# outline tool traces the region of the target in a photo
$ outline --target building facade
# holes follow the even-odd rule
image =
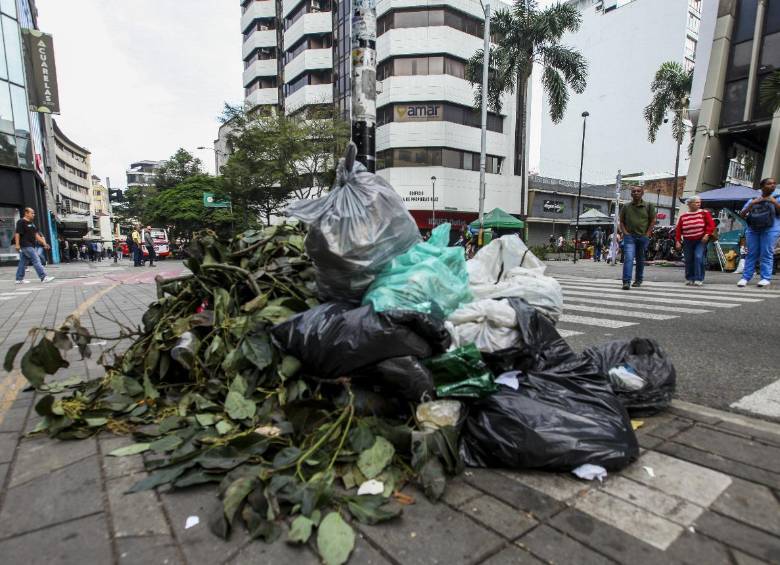
[[[13,245],[13,236],[16,221],[20,218],[23,208],[30,207],[36,211],[36,222],[41,233],[51,242],[57,242],[56,225],[54,221],[54,211],[48,206],[54,195],[49,184],[46,165],[52,165],[45,149],[45,124],[41,114],[29,111],[25,68],[26,62],[22,45],[21,28],[37,29],[35,4],[32,0],[2,0],[0,4],[0,261],[17,261],[18,257]],[[58,261],[58,249],[53,245],[53,258]]]
[[[132,163],[126,172],[126,186],[129,188],[135,186],[148,186],[153,185],[156,174],[163,162],[159,161],[144,160]]]
[[[108,249],[113,248],[114,235],[111,202],[110,203],[109,191],[102,183],[101,178],[94,175],[91,178],[92,187],[91,192],[91,210],[93,219],[93,223],[95,230]]]
[[[757,187],[761,178],[780,176],[780,108],[774,111],[760,103],[760,86],[772,73],[780,70],[780,2],[773,0],[720,0],[709,7],[713,24],[707,38],[710,42],[706,65],[697,66],[694,79],[694,92],[701,95],[692,97],[692,118],[695,124],[695,139],[689,172],[687,190],[689,194],[723,186],[727,182],[740,182]]]
[[[578,181],[579,174],[583,123],[582,111],[588,112],[584,157],[583,180],[594,184],[610,182],[621,168],[624,173],[666,174],[673,175],[677,148],[668,123],[661,126],[655,143],[649,142],[643,111],[652,98],[650,87],[659,66],[666,61],[676,61],[691,70],[696,60],[702,5],[717,0],[570,0],[582,13],[582,25],[578,32],[565,35],[562,43],[580,51],[589,63],[587,86],[582,94],[571,94],[565,118],[555,125],[549,117],[549,106],[542,91],[541,139],[539,174],[548,177]],[[685,175],[687,168],[687,139],[681,154],[679,175]]]
[[[402,197],[422,230],[447,221],[460,229],[477,217],[479,188],[480,112],[474,110],[474,89],[465,78],[465,63],[482,45],[484,15],[479,0],[448,0],[435,4],[397,0],[379,0],[376,5],[377,23],[377,79],[376,169]],[[351,4],[334,0],[251,0],[242,2],[242,30],[244,34],[244,82],[247,105],[278,108],[291,115],[314,105],[333,104],[342,117],[349,120],[351,105]],[[515,106],[511,95],[503,98],[502,112],[489,115],[487,138],[486,212],[497,206],[511,213],[521,214],[520,178],[514,176]]]

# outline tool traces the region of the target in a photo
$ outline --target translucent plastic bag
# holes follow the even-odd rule
[[[544,275],[545,265],[532,253],[521,239],[515,235],[507,235],[493,241],[478,252],[476,256],[467,262],[471,289],[476,299],[499,298],[521,298],[555,321],[561,316],[563,304],[563,295],[559,283],[553,278]]]
[[[481,352],[493,352],[509,348],[517,344],[521,340],[521,335],[517,328],[517,318],[515,310],[510,304],[508,300],[499,300],[485,299],[466,304],[451,314],[444,325],[453,337],[453,346],[458,347],[473,343]]]
[[[363,304],[372,304],[377,312],[388,310],[409,310],[446,316],[456,310],[460,305],[471,301],[472,297],[469,287],[463,247],[448,247],[450,224],[442,224],[433,230],[428,241],[416,244],[406,252],[394,258],[377,276],[363,298]]]
[[[321,199],[296,201],[287,208],[286,214],[308,224],[309,230],[305,242],[306,252],[314,262],[319,293],[325,299],[358,301],[379,271],[396,256],[406,251],[420,240],[419,231],[414,220],[406,208],[402,199],[384,179],[370,172],[348,155],[339,162],[336,182],[332,190]]]

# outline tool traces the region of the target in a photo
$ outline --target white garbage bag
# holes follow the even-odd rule
[[[475,299],[518,297],[523,299],[554,321],[558,320],[562,312],[563,296],[560,285],[554,278],[543,275],[546,267],[528,248],[522,240],[515,235],[507,235],[493,241],[478,252],[475,257],[467,262],[470,287]]]
[[[517,328],[517,319],[515,311],[507,300],[482,299],[468,304],[458,309],[449,316],[445,324],[452,337],[452,347],[457,348],[473,342],[481,352],[493,352],[512,347],[522,338]]]

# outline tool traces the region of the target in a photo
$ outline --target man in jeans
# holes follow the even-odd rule
[[[35,247],[37,241],[47,250],[50,248],[45,239],[41,236],[33,222],[34,221],[35,213],[33,209],[28,207],[24,209],[23,218],[17,222],[14,237],[14,242],[16,250],[20,253],[19,263],[16,274],[16,284],[26,284],[30,282],[24,279],[27,264],[32,264],[41,282],[47,283],[54,279],[54,277],[47,276]]]
[[[151,232],[151,226],[147,226],[144,235],[144,242],[148,252],[149,258],[149,267],[154,267],[154,261],[156,258],[156,254],[154,248],[154,241]]]
[[[624,249],[623,254],[623,290],[629,290],[631,286],[638,287],[642,285],[646,249],[649,243],[649,239],[656,222],[656,210],[654,205],[643,200],[644,191],[643,187],[637,186],[631,188],[632,201],[620,210],[620,230],[623,236]],[[636,274],[632,285],[631,278],[634,259],[636,259]]]

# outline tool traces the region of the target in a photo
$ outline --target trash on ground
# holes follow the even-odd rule
[[[497,390],[492,374],[483,361],[480,353],[474,344],[470,344],[447,352],[424,362],[433,375],[433,381],[436,387],[436,394],[440,397],[479,398],[489,395]]]
[[[416,417],[420,425],[423,430],[434,430],[449,426],[456,426],[460,420],[463,406],[461,402],[452,400],[438,400],[419,404],[416,410]]]
[[[520,334],[517,329],[517,321],[515,311],[507,300],[482,299],[462,306],[449,316],[445,325],[452,336],[454,346],[459,347],[473,343],[481,352],[493,352],[509,348],[517,344],[520,338]]]
[[[193,515],[187,517],[185,523],[185,529],[189,529],[196,526],[200,523],[200,520],[198,516]]]
[[[632,429],[636,430],[640,428],[645,424],[644,420],[640,420],[632,419],[631,421]]]
[[[655,474],[653,468],[648,466],[643,466],[643,468],[648,475],[652,478],[655,478]]]
[[[361,484],[357,492],[358,496],[369,495],[379,495],[383,493],[385,488],[384,483],[375,479],[370,479]]]
[[[601,483],[607,476],[607,470],[600,466],[589,464],[584,464],[572,470],[572,473],[579,478],[585,480],[592,481],[596,479]]]
[[[635,369],[626,363],[612,368],[608,372],[611,383],[616,391],[632,392],[642,389],[647,386],[647,382],[636,373]]]

